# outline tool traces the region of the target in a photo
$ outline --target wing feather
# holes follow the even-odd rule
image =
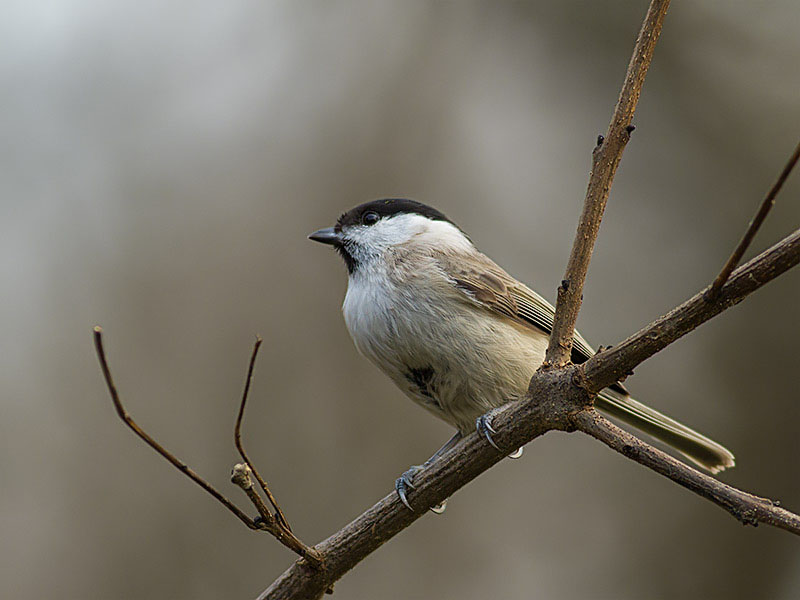
[[[444,275],[463,296],[464,300],[480,306],[494,314],[550,335],[552,329],[555,310],[552,305],[525,285],[516,280],[484,255],[458,256],[443,254],[435,257]],[[660,413],[632,399],[622,384],[616,383],[601,391],[597,400],[598,408],[670,445],[699,465],[714,473],[734,465],[734,455],[722,446],[699,433]],[[573,340],[572,362],[578,364],[586,361],[595,351],[576,330]]]
[[[555,309],[547,300],[514,278],[485,255],[472,256],[466,261],[463,256],[455,257],[443,253],[435,258],[443,272],[453,285],[471,301],[480,305],[491,312],[549,335],[552,331]],[[583,363],[596,353],[584,338],[576,330],[573,339],[572,361],[577,364]],[[615,384],[614,388],[626,393],[621,384]]]

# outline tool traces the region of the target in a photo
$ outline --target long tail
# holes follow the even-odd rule
[[[599,393],[596,403],[597,408],[650,435],[672,447],[698,465],[715,474],[735,465],[734,456],[731,452],[719,444],[678,422],[642,404],[628,396],[611,389],[605,389]]]

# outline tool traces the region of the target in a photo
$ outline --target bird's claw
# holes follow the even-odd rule
[[[490,411],[476,419],[476,429],[479,435],[485,438],[497,451],[502,451],[494,441],[491,434],[497,433],[496,430],[492,427],[491,422],[494,415],[494,411]],[[507,456],[512,459],[517,459],[521,457],[523,453],[523,448],[521,447]]]
[[[414,489],[413,478],[422,468],[420,465],[415,465],[410,468],[401,475],[395,482],[395,488],[401,501],[407,508],[413,512],[413,510],[407,498],[407,494],[410,489]]]
[[[497,431],[491,425],[492,415],[491,411],[477,418],[476,423],[476,429],[478,434],[485,438],[496,450],[500,451],[500,449],[494,441],[491,435]]]
[[[407,496],[408,491],[414,489],[413,480],[414,476],[424,468],[424,465],[416,465],[411,467],[400,476],[395,482],[395,486],[398,496],[401,501],[409,510],[414,511],[409,502]],[[429,508],[434,514],[441,514],[445,512],[447,500]]]

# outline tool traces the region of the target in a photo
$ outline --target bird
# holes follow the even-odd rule
[[[413,510],[407,498],[416,475],[462,437],[476,430],[495,448],[491,418],[499,407],[524,397],[531,379],[544,360],[555,312],[551,303],[509,274],[475,247],[470,237],[441,211],[417,201],[399,197],[366,202],[342,214],[333,226],[321,229],[308,236],[310,240],[333,246],[344,261],[348,272],[348,286],[342,308],[345,324],[358,351],[388,376],[412,401],[456,429],[454,436],[422,465],[411,466],[394,484],[403,505]],[[717,473],[734,465],[734,455],[720,444],[631,397],[620,382],[600,391],[595,401],[596,408],[662,442],[707,471]],[[574,331],[571,361],[578,365],[596,353],[581,334]]]

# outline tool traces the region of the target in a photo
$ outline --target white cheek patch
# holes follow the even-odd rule
[[[471,248],[472,244],[460,230],[452,224],[446,221],[432,220],[418,214],[401,214],[381,220],[372,226],[356,226],[347,232],[347,237],[351,239],[358,248],[353,248],[354,254],[361,253],[365,256],[380,254],[392,246],[404,244],[416,238],[419,242],[428,243],[441,249],[467,250]]]
[[[426,229],[431,221],[418,215],[403,214],[382,219],[372,226],[362,226],[359,232],[359,242],[371,247],[385,249],[392,246],[405,243]]]

